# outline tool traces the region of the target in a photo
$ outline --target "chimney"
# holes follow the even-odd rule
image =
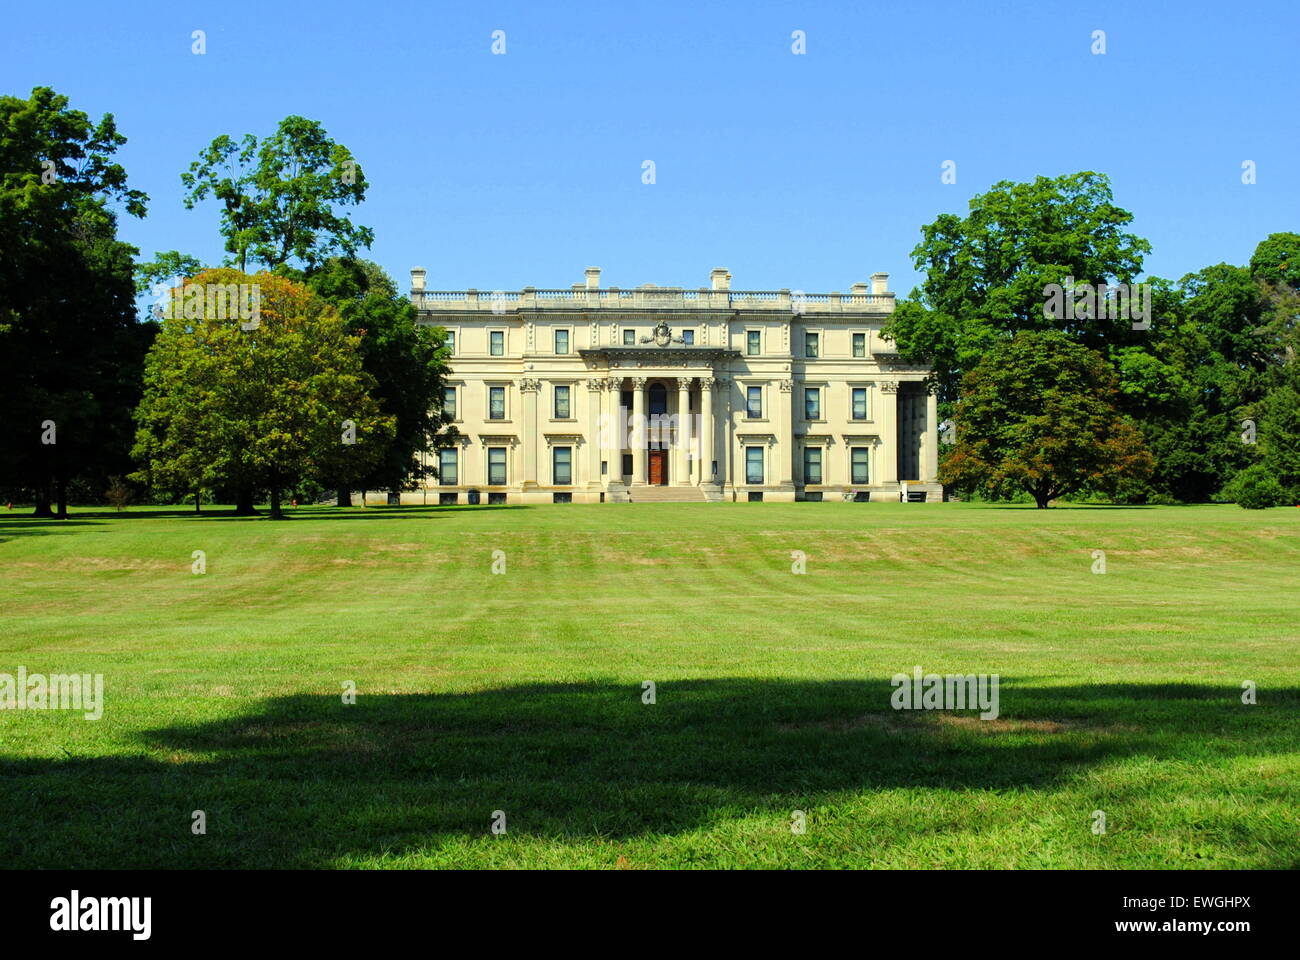
[[[601,268],[597,267],[589,267],[585,269],[586,283],[586,289],[591,290],[599,289],[600,285]]]
[[[425,289],[426,271],[423,267],[416,267],[411,269],[411,287],[412,291],[422,291]]]
[[[888,281],[889,275],[885,272],[879,272],[871,274],[872,295],[884,295],[888,293]]]
[[[714,268],[711,272],[711,288],[715,291],[724,291],[730,289],[730,284],[731,274],[724,268]]]
[[[859,282],[851,285],[851,289],[850,291],[852,296],[865,296],[868,292],[868,285],[865,283]]]

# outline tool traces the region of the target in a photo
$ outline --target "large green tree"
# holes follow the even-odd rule
[[[261,142],[251,133],[237,141],[225,134],[214,139],[182,175],[187,209],[210,196],[222,205],[221,231],[234,265],[245,271],[250,261],[274,268],[283,264],[296,264],[309,271],[336,254],[351,257],[373,242],[373,230],[356,224],[338,208],[362,203],[368,186],[361,168],[349,150],[331,139],[319,122],[293,115],[281,120],[275,133]]]
[[[359,341],[335,308],[301,284],[265,272],[252,276],[227,268],[202,271],[186,286],[183,306],[164,321],[146,362],[144,395],[137,413],[136,456],[142,466],[135,479],[176,491],[218,487],[270,490],[272,516],[281,517],[281,495],[305,479],[323,475],[359,478],[371,471],[393,437],[395,417],[381,412],[374,396],[375,382],[362,366]],[[260,296],[254,319],[218,314],[211,303],[188,292],[232,285],[246,284]]]
[[[1084,490],[1113,489],[1122,481],[1145,477],[1153,463],[1136,427],[1119,410],[1118,380],[1104,357],[1055,331],[1024,332],[996,345],[963,379],[956,414],[956,445],[941,467],[941,480],[957,489],[974,490],[999,499],[1020,491],[1029,492],[1039,508],[1046,508],[1051,500]]]
[[[69,486],[74,480],[101,491],[110,474],[122,472],[130,444],[130,413],[138,396],[140,365],[154,328],[137,323],[132,276],[133,248],[116,239],[118,211],[143,217],[148,197],[127,185],[126,171],[112,157],[125,141],[110,114],[95,122],[83,112],[69,108],[68,98],[41,86],[28,99],[0,96],[0,441],[6,454],[0,460],[0,483],[33,495],[38,515],[66,514]]]

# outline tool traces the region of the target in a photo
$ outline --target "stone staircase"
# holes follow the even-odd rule
[[[661,486],[642,486],[629,488],[631,502],[707,502],[708,498],[702,488],[694,485],[680,486],[665,485]]]

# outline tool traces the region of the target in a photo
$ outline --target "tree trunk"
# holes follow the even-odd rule
[[[253,502],[253,492],[249,489],[240,489],[237,494],[236,510],[235,511],[236,515],[245,516],[255,515],[256,511]]]
[[[57,516],[61,519],[67,519],[68,515],[68,510],[66,482],[63,478],[59,478],[56,482],[57,502]]]
[[[50,505],[51,501],[50,493],[48,484],[44,481],[37,485],[34,491],[35,508],[33,516],[38,517],[53,517],[54,515]]]
[[[272,519],[283,519],[283,513],[281,507],[281,490],[277,487],[272,487],[270,493],[270,499],[271,515]]]
[[[196,489],[194,497],[195,509],[196,514],[201,512],[200,508],[201,498],[201,491]]]
[[[336,505],[340,507],[352,507],[350,492],[350,488],[344,485],[337,488],[337,501]]]

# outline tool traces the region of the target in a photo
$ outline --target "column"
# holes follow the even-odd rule
[[[632,379],[633,393],[632,429],[630,443],[633,460],[632,485],[644,485],[647,481],[647,445],[648,441],[646,417],[647,399],[647,378],[637,377]]]
[[[712,466],[715,455],[713,400],[713,390],[716,380],[712,377],[701,378],[701,432],[698,445],[699,453],[699,468],[696,482],[702,485],[713,483]]]
[[[774,454],[777,461],[773,469],[773,476],[768,482],[776,481],[784,488],[793,489],[793,446],[792,407],[796,393],[794,381],[787,379],[779,382],[777,430],[777,442]]]
[[[625,435],[625,425],[620,416],[622,377],[613,377],[603,381],[604,399],[602,403],[602,411],[605,421],[601,446],[601,457],[607,462],[607,473],[603,479],[608,484],[622,484],[622,445]]]
[[[676,432],[672,449],[672,461],[670,483],[676,486],[690,484],[688,449],[691,427],[689,406],[690,390],[694,377],[679,377],[676,382],[678,390]]]
[[[601,445],[599,441],[599,419],[602,397],[602,380],[591,378],[584,382],[587,407],[586,458],[585,476],[581,479],[589,489],[602,481],[599,470],[601,455]]]
[[[537,487],[537,458],[538,446],[542,439],[537,424],[537,408],[538,394],[541,384],[537,379],[526,378],[520,381],[523,416],[518,438],[523,445],[523,489],[533,489]]]
[[[926,416],[924,428],[921,432],[921,460],[922,474],[920,479],[930,482],[937,482],[938,466],[937,396],[932,392],[928,392],[926,403]]]
[[[881,440],[877,464],[878,476],[871,478],[872,485],[896,485],[898,480],[897,469],[898,445],[897,414],[897,401],[898,381],[881,381],[879,399],[881,410],[879,419]]]

